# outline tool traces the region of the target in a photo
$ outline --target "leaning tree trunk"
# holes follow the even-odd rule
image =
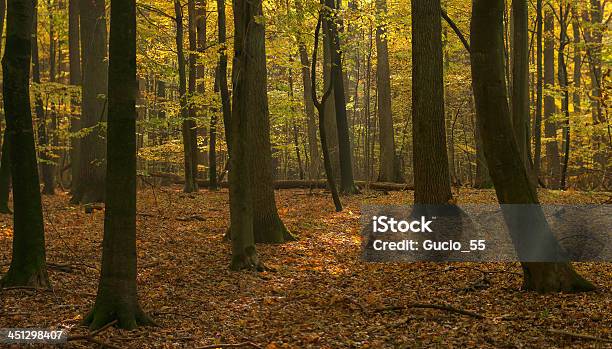
[[[324,0],[326,8],[325,20],[327,24],[326,35],[331,39],[331,61],[332,65],[330,73],[330,77],[333,84],[333,92],[338,140],[338,145],[340,164],[340,191],[345,194],[353,194],[359,192],[354,183],[352,163],[352,154],[346,108],[346,101],[343,69],[339,30],[335,15],[332,11],[337,8],[337,3],[333,0]]]
[[[444,101],[443,64],[441,29],[441,6],[439,0],[431,1],[412,0],[412,26],[413,30],[412,47],[412,87],[413,153],[414,169],[415,203],[422,204],[447,204],[452,198],[446,143]]]
[[[504,212],[514,243],[523,243],[531,239],[530,232],[515,228],[526,228],[515,221],[528,222],[530,226],[537,227],[543,230],[548,243],[557,244],[549,228],[542,210],[538,202],[537,193],[522,162],[516,139],[513,134],[504,73],[503,40],[503,18],[504,0],[473,0],[473,12],[471,24],[471,61],[473,86],[479,127],[483,136],[485,154],[498,199],[503,208],[509,204],[532,204],[531,210],[519,210],[523,217],[515,217]],[[570,263],[558,262],[528,262],[522,264],[524,272],[524,289],[542,292],[568,291],[572,292],[592,290],[593,286],[574,271]]]
[[[193,168],[195,162],[192,158],[193,154],[193,148],[192,144],[193,140],[192,133],[192,129],[195,128],[195,123],[190,118],[191,116],[189,110],[191,109],[188,105],[187,86],[187,82],[184,51],[183,46],[183,14],[180,1],[175,0],[174,4],[176,27],[176,41],[179,76],[179,88],[180,110],[182,121],[182,130],[183,146],[185,183],[183,188],[184,192],[189,193],[197,191],[197,183],[194,174],[197,170]]]
[[[546,161],[547,187],[551,189],[555,189],[559,188],[560,172],[560,157],[556,138],[557,134],[557,126],[554,120],[554,115],[556,111],[555,98],[553,94],[547,93],[544,98],[544,133],[547,140],[545,145],[546,155],[545,157]],[[546,87],[550,89],[555,85],[554,68],[554,58],[555,54],[554,49],[555,42],[554,25],[554,14],[548,5],[545,12],[544,27],[545,36],[544,43],[544,83]]]
[[[111,322],[117,320],[117,327],[131,330],[139,325],[148,325],[153,323],[139,306],[137,294],[136,210],[136,101],[138,86],[136,75],[136,0],[111,0],[110,44],[109,49],[110,60],[109,71],[107,150],[108,157],[107,172],[106,203],[101,273],[95,305],[85,320],[92,330],[98,329]]]
[[[377,60],[376,70],[377,92],[377,101],[380,130],[379,134],[380,154],[380,168],[378,181],[383,182],[394,182],[398,180],[395,176],[395,151],[394,130],[391,103],[391,97],[390,74],[388,52],[386,19],[387,13],[387,7],[386,0],[376,0],[377,15],[379,18],[379,23],[376,30],[376,38]]]
[[[103,129],[101,127],[102,123],[106,121],[107,109],[107,103],[106,99],[108,74],[107,55],[107,38],[105,8],[105,0],[90,0],[88,1],[80,1],[80,31],[82,55],[82,112],[80,122],[80,129],[86,129],[91,130],[80,141],[80,150],[79,163],[80,172],[78,186],[73,195],[72,202],[90,203],[103,201],[105,192],[105,167],[106,149]]]
[[[8,272],[0,282],[0,286],[15,286],[48,287],[49,283],[46,267],[44,228],[33,130],[29,88],[32,32],[34,16],[34,3],[29,0],[9,0],[7,8],[7,23],[5,55],[2,61],[3,73],[3,94],[7,128],[11,173],[13,180],[14,218],[12,260]]]
[[[278,215],[274,194],[270,132],[269,113],[267,95],[267,76],[265,42],[265,29],[263,24],[258,21],[251,21],[250,17],[245,19],[249,24],[248,31],[244,34],[246,42],[242,49],[250,54],[248,61],[249,66],[247,70],[239,73],[246,74],[244,82],[248,96],[248,106],[250,129],[249,143],[252,152],[248,159],[250,165],[253,211],[253,234],[256,242],[277,243],[293,240],[293,238]],[[261,2],[257,2],[248,6],[245,11],[254,18],[263,16]]]
[[[263,25],[257,23],[255,19],[255,13],[262,13],[257,10],[257,4],[246,0],[234,0],[234,24],[235,28],[234,45],[234,57],[233,66],[234,72],[232,109],[232,115],[230,124],[231,138],[230,169],[229,173],[230,191],[230,229],[232,245],[232,257],[230,269],[235,270],[247,269],[252,270],[262,269],[262,265],[258,259],[253,231],[253,193],[252,188],[250,159],[253,155],[251,142],[249,141],[252,118],[251,107],[253,103],[253,83],[255,79],[253,69],[256,65],[252,61],[257,52],[254,47],[251,28]]]

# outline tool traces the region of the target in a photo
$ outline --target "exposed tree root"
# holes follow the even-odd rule
[[[97,330],[109,326],[109,324],[116,325],[120,328],[131,330],[139,326],[156,326],[156,323],[137,306],[130,309],[128,307],[117,305],[113,303],[109,305],[95,305],[93,310],[86,316],[83,322],[93,330]]]
[[[523,285],[523,289],[529,291],[535,291],[539,293],[566,292],[571,293],[586,292],[596,290],[595,286],[576,272],[570,263],[523,263],[524,278]]]
[[[243,347],[262,348],[262,347],[252,342],[241,342],[243,343],[227,344],[214,344],[203,346],[198,347],[195,349],[204,349],[223,348],[239,348]]]
[[[590,335],[576,333],[568,331],[552,329],[548,329],[547,332],[557,334],[583,339],[597,341],[609,343],[612,343],[612,339],[603,338]]]

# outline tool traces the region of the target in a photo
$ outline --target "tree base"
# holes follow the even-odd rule
[[[566,292],[571,293],[586,292],[595,290],[595,286],[576,272],[570,263],[535,263],[523,263],[524,278],[523,285],[523,289],[529,291],[535,291],[539,293]]]
[[[353,184],[352,186],[348,187],[341,187],[340,193],[343,195],[354,195],[359,194],[361,193],[359,189],[356,185]]]
[[[32,268],[29,270],[16,270],[11,267],[5,276],[0,281],[0,288],[7,287],[30,287],[47,289],[51,287],[46,269],[46,265],[42,267]]]
[[[76,190],[70,200],[69,203],[73,205],[83,204],[84,205],[88,204],[103,203],[104,201],[104,191],[99,189],[93,190],[89,189],[87,190]]]
[[[132,307],[122,307],[115,303],[112,303],[104,306],[96,304],[90,313],[84,319],[83,323],[92,330],[97,330],[110,323],[117,320],[116,326],[123,329],[131,330],[139,326],[158,326],[155,322],[136,305]]]
[[[297,240],[295,236],[286,228],[284,224],[279,217],[276,217],[274,224],[266,224],[262,223],[260,224],[254,225],[253,229],[254,233],[254,238],[256,243],[278,244]]]
[[[247,270],[248,271],[255,271],[262,272],[266,270],[266,268],[259,260],[255,251],[254,247],[250,247],[245,250],[242,254],[234,255],[232,256],[232,260],[230,264],[230,270],[235,271]]]

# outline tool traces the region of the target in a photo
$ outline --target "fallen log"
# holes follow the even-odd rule
[[[275,189],[326,189],[328,186],[327,181],[323,180],[278,180],[274,182]],[[389,191],[400,191],[413,190],[414,186],[402,183],[376,182],[356,181],[354,182],[361,189],[368,188],[372,190]],[[184,184],[184,178],[178,175],[170,173],[150,173],[149,176],[153,177],[169,179],[175,184]],[[210,183],[208,180],[200,180],[197,181],[199,187],[209,187]],[[228,182],[225,181],[218,184],[223,188],[228,188]]]

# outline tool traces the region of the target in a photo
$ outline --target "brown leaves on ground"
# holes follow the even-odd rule
[[[97,339],[121,348],[194,348],[221,343],[242,343],[263,348],[414,347],[487,347],[496,348],[601,347],[610,344],[569,335],[558,330],[604,338],[612,338],[611,264],[584,263],[575,265],[579,271],[599,287],[592,293],[540,295],[520,291],[520,269],[517,263],[480,264],[472,263],[437,264],[433,263],[398,264],[366,263],[360,260],[359,208],[362,203],[394,204],[411,202],[413,194],[396,192],[387,195],[373,192],[343,199],[346,210],[336,214],[328,193],[322,191],[284,190],[277,192],[279,211],[289,229],[300,237],[298,241],[280,245],[258,245],[259,256],[272,271],[257,273],[229,271],[230,244],[222,240],[229,220],[227,191],[211,192],[203,190],[196,194],[182,194],[179,187],[148,189],[139,192],[138,217],[139,301],[161,327],[130,330],[107,329]],[[103,210],[85,214],[83,208],[70,206],[66,194],[44,198],[47,245],[52,291],[14,289],[0,291],[0,328],[69,326],[71,335],[84,334],[88,331],[80,325],[83,316],[93,305],[98,280],[103,226]],[[545,191],[540,193],[544,203],[602,203],[607,195]],[[0,223],[0,273],[6,272],[11,256],[12,216],[2,215]],[[462,190],[456,195],[460,203],[496,203],[493,190]],[[443,310],[409,307],[416,303],[437,303],[475,312],[486,317],[481,319]],[[68,345],[77,348],[94,346],[89,342],[79,341]]]

